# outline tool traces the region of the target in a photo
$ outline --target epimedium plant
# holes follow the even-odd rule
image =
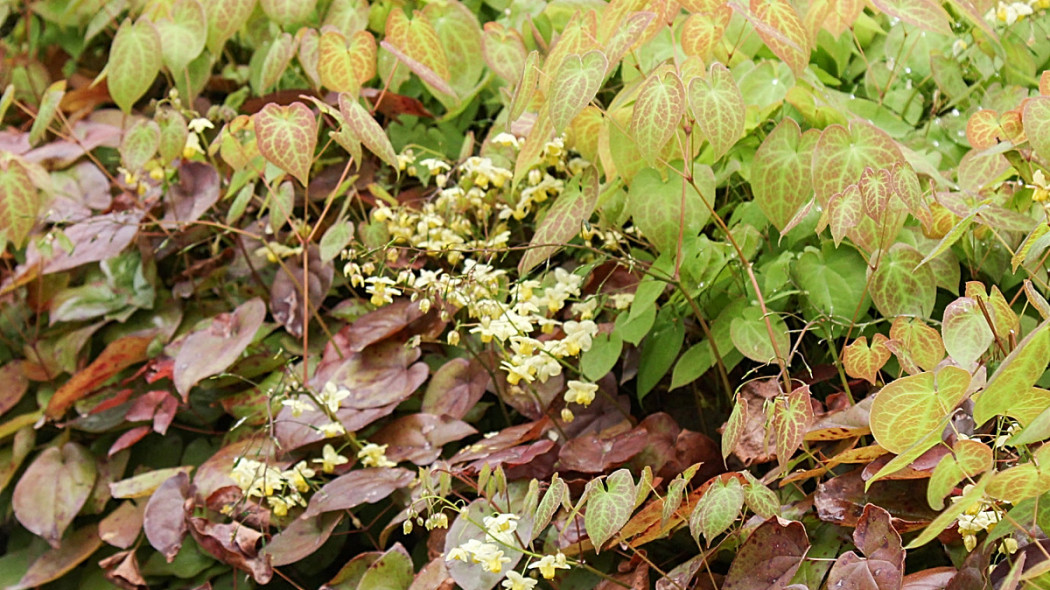
[[[12,588],[278,585],[337,588],[926,588],[1043,587],[1046,573],[1050,356],[1046,267],[1050,97],[1045,2],[819,0],[544,2],[197,0],[155,2],[39,0],[22,7],[4,4],[0,112],[0,232],[4,244],[0,322],[0,502],[6,514],[0,581]]]

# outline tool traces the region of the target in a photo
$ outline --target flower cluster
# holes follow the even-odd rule
[[[350,396],[350,391],[344,387],[340,387],[329,381],[316,395],[313,401],[301,394],[281,401],[282,405],[290,409],[293,416],[297,418],[305,412],[319,411],[314,402],[318,403],[332,417],[340,409],[342,401]],[[346,434],[345,429],[340,422],[334,420],[317,428],[326,438],[330,438]]]
[[[1015,1],[1011,2],[999,1],[997,5],[988,11],[984,16],[985,20],[995,23],[1002,23],[1008,26],[1012,25],[1025,17],[1033,14],[1037,10],[1044,10],[1050,7],[1050,0],[1029,0],[1025,1]]]
[[[239,458],[235,460],[231,476],[247,498],[265,498],[275,516],[285,516],[290,508],[297,506],[306,507],[306,502],[301,494],[310,490],[308,479],[315,476],[315,471],[303,460],[286,470],[282,470],[262,462],[245,458]]]
[[[989,530],[1001,520],[1001,515],[994,505],[983,499],[967,509],[957,518],[958,532],[962,537],[967,551],[973,551],[977,544],[977,534]],[[1017,540],[1006,537],[1000,547],[1000,551],[1006,553],[1013,553],[1017,548]],[[974,485],[970,484],[963,488],[964,495],[972,489]],[[959,497],[952,499],[958,501]]]
[[[483,518],[483,525],[485,533],[485,540],[471,539],[452,549],[445,556],[446,561],[460,561],[466,563],[480,564],[484,570],[493,573],[502,573],[504,564],[513,561],[504,554],[502,547],[516,547],[515,534],[520,516],[510,513],[497,513]],[[570,569],[565,555],[559,552],[555,555],[547,555],[529,565],[527,569],[537,569],[545,579],[554,579],[557,569]],[[510,570],[500,586],[509,590],[530,590],[536,586],[537,580],[527,578],[520,573]]]

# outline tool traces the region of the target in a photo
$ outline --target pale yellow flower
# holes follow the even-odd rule
[[[586,407],[590,405],[593,401],[598,388],[597,384],[583,382],[571,379],[568,383],[568,390],[563,397],[567,403],[577,403]]]
[[[538,584],[537,580],[523,577],[522,575],[514,571],[509,571],[506,578],[502,583],[502,587],[508,590],[532,590]]]
[[[571,569],[567,563],[566,556],[560,552],[556,556],[546,555],[539,560],[529,565],[528,568],[538,568],[542,576],[546,579],[554,579],[557,569]]]
[[[322,458],[313,460],[314,463],[322,463],[322,471],[325,473],[332,473],[335,467],[341,465],[346,464],[349,460],[345,457],[339,454],[329,443],[323,446],[323,454]]]
[[[362,460],[363,467],[392,467],[397,465],[385,457],[385,451],[388,445],[377,445],[373,443],[368,443],[362,447],[356,456]]]

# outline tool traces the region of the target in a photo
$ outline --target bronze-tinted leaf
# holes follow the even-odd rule
[[[134,543],[142,529],[145,507],[144,503],[137,504],[129,500],[124,502],[100,521],[98,532],[101,539],[111,545],[124,549],[131,547]]]
[[[368,439],[372,443],[389,445],[386,451],[387,458],[393,462],[410,461],[418,465],[428,465],[440,457],[445,444],[476,434],[477,430],[468,424],[452,417],[421,413],[414,413],[397,419],[389,423]]]
[[[396,489],[408,486],[415,478],[414,472],[399,468],[366,468],[354,470],[330,481],[314,494],[302,518],[306,518],[327,512],[349,509],[365,503],[375,503],[387,497]]]
[[[239,570],[247,571],[257,584],[267,584],[273,576],[273,570],[268,558],[259,551],[262,538],[261,533],[240,523],[222,524],[215,524],[204,518],[194,517],[189,520],[189,529],[197,544],[221,561]]]
[[[174,381],[176,388],[185,401],[191,388],[203,379],[217,374],[225,370],[236,361],[252,341],[265,318],[266,308],[260,299],[253,299],[244,303],[231,313],[224,313],[214,317],[210,325],[194,332],[187,336],[175,356]]]
[[[402,401],[414,392],[427,378],[429,371],[427,365],[421,362],[415,362],[421,354],[419,349],[406,347],[403,343],[394,341],[384,341],[351,356],[333,371],[329,381],[340,387],[348,389],[351,395],[343,401],[343,406],[358,409],[375,408]]]
[[[85,560],[102,545],[102,540],[98,537],[97,525],[88,525],[76,531],[63,540],[60,545],[42,554],[34,561],[21,579],[16,585],[8,586],[6,590],[20,590],[38,587],[51,581],[58,579]]]
[[[615,434],[589,433],[570,440],[564,445],[559,453],[560,468],[587,473],[601,473],[612,467],[627,461],[644,449],[647,443],[648,433],[644,428],[639,427],[627,432]]]
[[[37,456],[16,484],[11,502],[15,517],[29,531],[44,538],[53,548],[59,548],[63,533],[83,506],[92,490],[97,474],[95,460],[89,451],[78,444],[69,442],[60,447],[53,446],[46,449]],[[98,532],[92,531],[96,539]]]
[[[180,550],[187,531],[185,503],[190,490],[189,477],[186,472],[179,472],[161,484],[151,496],[146,506],[143,523],[144,532],[151,545],[165,556],[166,560],[171,563]]]
[[[424,394],[420,410],[427,413],[461,418],[467,414],[484,394],[491,378],[487,370],[479,362],[465,358],[453,358],[439,368],[431,378]]]
[[[810,546],[804,526],[801,522],[783,521],[776,516],[766,521],[755,530],[739,548],[724,581],[723,590],[773,590],[785,587],[801,564]]]
[[[317,551],[330,537],[335,527],[341,522],[343,515],[339,513],[324,513],[313,517],[297,519],[273,537],[263,550],[263,555],[270,555],[272,566],[283,566],[297,562]]]

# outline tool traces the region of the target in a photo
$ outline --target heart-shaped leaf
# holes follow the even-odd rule
[[[681,36],[682,50],[686,55],[698,57],[705,60],[709,59],[713,50],[721,42],[728,24],[732,15],[732,10],[727,4],[722,4],[709,11],[693,12],[682,25]]]
[[[306,21],[314,12],[318,0],[259,0],[261,6],[267,17],[278,25],[285,26],[296,24]]]
[[[689,83],[689,102],[695,120],[714,151],[714,159],[719,159],[732,147],[743,134],[745,121],[745,106],[742,95],[730,71],[722,64],[716,63],[711,66],[707,79],[695,78]]]
[[[811,170],[813,186],[818,203],[825,207],[833,195],[843,191],[847,186],[858,182],[865,168],[870,167],[874,169],[889,168],[896,162],[904,160],[895,142],[884,132],[869,124],[855,121],[851,123],[849,129],[839,125],[831,125],[822,132],[814,150]]]
[[[284,33],[279,36],[268,45],[264,45],[261,49],[257,51],[250,65],[250,80],[252,88],[257,94],[263,94],[276,84],[287,68],[296,51],[295,40],[290,34]]]
[[[752,167],[752,187],[756,201],[768,220],[779,230],[783,230],[799,210],[812,196],[810,177],[810,162],[819,134],[815,131],[802,133],[798,124],[792,118],[784,118],[764,140],[755,155]]]
[[[161,42],[164,65],[176,76],[184,75],[183,71],[204,49],[207,39],[207,16],[200,0],[177,0],[171,7],[168,16],[157,20],[156,26]]]
[[[36,222],[36,218],[41,204],[39,194],[33,183],[27,165],[23,164],[20,158],[0,156],[0,244],[10,240],[17,248],[22,246]]]
[[[777,398],[774,403],[773,419],[771,423],[778,462],[781,468],[785,467],[794,453],[801,445],[808,429],[814,418],[808,385],[794,389],[786,398]]]
[[[318,52],[318,72],[322,85],[336,92],[344,92],[356,95],[361,85],[376,75],[377,48],[374,37],[367,31],[359,31],[353,35],[348,43],[342,33],[334,30],[327,30],[320,36]]]
[[[936,280],[932,269],[927,265],[919,266],[923,258],[922,254],[907,244],[898,242],[893,245],[882,258],[877,269],[871,274],[870,287],[871,297],[877,309],[887,317],[906,315],[927,318],[932,312],[936,297]]]
[[[258,0],[207,0],[204,4],[207,15],[207,47],[212,54],[216,55],[220,53],[225,42],[240,30],[248,20],[255,8]]]
[[[134,104],[149,89],[161,67],[162,55],[161,39],[154,24],[146,18],[140,18],[133,25],[129,18],[121,24],[111,45],[107,68],[108,74],[108,89],[114,101],[125,113],[129,112]]]
[[[565,57],[550,87],[549,116],[556,132],[561,133],[594,97],[599,89],[607,66],[606,58],[602,52],[595,50],[587,53],[582,56],[574,54]]]
[[[796,521],[783,521],[777,516],[766,521],[751,533],[737,551],[722,586],[723,590],[772,590],[785,587],[798,569],[809,549],[810,545],[804,525]],[[759,585],[755,582],[759,580],[763,580]]]
[[[252,342],[266,315],[266,305],[257,297],[244,303],[231,313],[224,313],[215,317],[209,325],[188,335],[183,342],[176,355],[173,370],[173,381],[178,392],[186,399],[191,388],[202,379],[218,374],[230,366]]]
[[[557,197],[542,220],[537,226],[529,247],[519,264],[519,272],[523,275],[541,261],[549,259],[561,246],[579,234],[583,223],[589,219],[598,201],[599,191],[597,171],[592,166],[585,171],[581,181],[582,186],[574,183]]]
[[[885,335],[877,333],[873,338],[871,346],[868,346],[867,338],[862,336],[844,348],[843,353],[843,367],[848,375],[855,378],[863,378],[875,386],[878,373],[889,359],[892,354],[885,344],[888,339]]]
[[[870,423],[873,436],[882,447],[897,454],[912,450],[915,445],[922,444],[928,448],[940,440],[940,434],[948,417],[959,403],[965,398],[970,381],[970,373],[957,367],[948,366],[935,373],[927,372],[898,379],[888,384],[877,394],[871,408]],[[930,433],[936,433],[935,440],[930,440]]]
[[[675,170],[664,168],[667,178],[662,178],[659,170],[652,168],[644,168],[632,179],[627,205],[635,222],[647,238],[655,244],[661,253],[676,253],[680,234],[692,237],[702,231],[710,216],[710,207],[713,203],[715,183],[712,169],[706,165],[694,164],[693,179],[700,193],[691,184],[684,187],[684,210],[683,205],[683,179],[680,173],[682,164],[679,160],[668,165]]]
[[[632,136],[635,140],[640,153],[651,166],[655,166],[670,140],[676,132],[685,109],[685,95],[682,82],[674,72],[663,72],[659,70],[648,77],[639,91],[632,115],[630,129]]]
[[[726,480],[716,480],[707,489],[695,506],[690,516],[689,524],[690,532],[698,544],[701,534],[707,541],[710,546],[716,537],[727,530],[739,516],[744,502],[744,493],[740,482],[737,478],[733,477]]]
[[[809,60],[809,41],[801,20],[793,5],[787,0],[750,0],[750,7],[754,17],[752,22],[758,25],[755,30],[772,52],[783,60],[797,76],[807,68]]]
[[[59,548],[63,533],[83,506],[91,492],[97,475],[95,460],[90,451],[75,443],[66,443],[60,447],[54,446],[47,448],[36,457],[16,484],[11,501],[15,516],[26,529],[43,538],[53,547]]]
[[[300,101],[283,107],[273,103],[269,104],[253,116],[254,127],[259,151],[268,161],[298,179],[303,186],[307,184],[317,138],[317,123],[309,108]]]
[[[966,478],[973,478],[977,475],[991,468],[993,464],[993,454],[991,448],[979,441],[959,438],[955,443],[950,454],[944,456],[937,465],[932,474],[927,489],[927,500],[932,509],[941,510],[944,505],[944,499],[960,481]]]
[[[628,469],[620,469],[608,476],[603,483],[600,479],[592,480],[589,486],[584,521],[586,530],[597,553],[604,544],[608,540],[626,524],[633,510],[636,491],[633,477]]]
[[[1022,117],[1025,133],[1032,147],[1039,156],[1045,160],[1050,160],[1050,97],[1041,96],[1027,99],[1023,105]]]
[[[941,329],[943,342],[948,353],[960,366],[969,369],[975,368],[976,361],[982,356],[995,339],[993,332],[977,301],[968,297],[961,297],[949,304],[944,311]]]
[[[126,132],[120,146],[121,159],[124,166],[128,171],[135,172],[141,170],[147,161],[153,157],[160,145],[161,133],[160,126],[152,120],[140,119]]]

